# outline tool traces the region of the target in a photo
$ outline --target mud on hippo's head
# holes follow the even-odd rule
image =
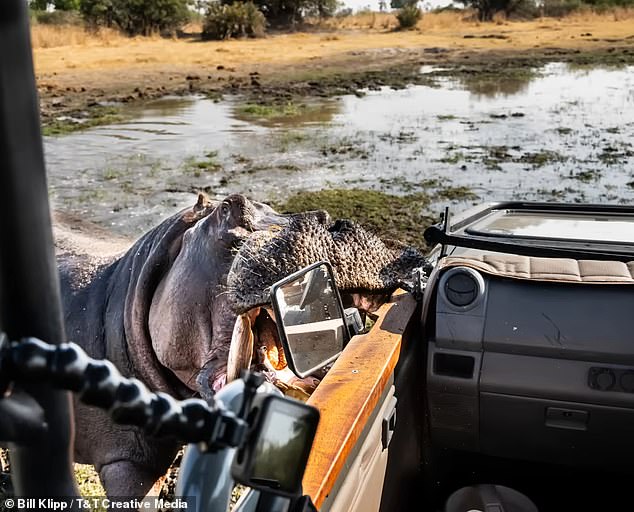
[[[275,325],[268,311],[269,287],[280,279],[312,263],[325,259],[332,264],[338,286],[349,302],[370,311],[386,299],[402,280],[410,277],[413,269],[424,264],[424,257],[415,249],[385,242],[351,221],[332,221],[326,212],[320,211],[282,216],[266,205],[250,201],[241,195],[233,195],[218,203],[207,203],[201,198],[193,210],[184,214],[189,223],[178,243],[172,244],[170,262],[155,288],[147,313],[149,335],[153,351],[161,364],[166,367],[191,389],[205,394],[238,376],[241,369],[255,366],[266,372],[284,371],[286,365]]]

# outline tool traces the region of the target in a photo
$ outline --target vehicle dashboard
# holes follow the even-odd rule
[[[422,324],[427,326],[426,394],[432,444],[438,446],[507,458],[607,468],[611,470],[629,469],[634,452],[634,354],[632,302],[634,263],[628,262],[522,256],[461,247],[438,247],[432,252],[435,267],[425,290]],[[629,209],[609,213],[619,220],[614,237],[602,216],[585,215],[584,223],[594,220],[604,226],[602,240],[578,240],[569,245],[552,230],[558,214],[552,204],[543,217],[550,217],[549,244],[580,248],[604,244],[603,249],[617,246],[619,251],[634,242],[634,224]],[[514,234],[513,219],[504,219],[504,211],[520,220],[522,231],[536,233],[540,226],[530,228],[527,218],[502,205],[466,215],[455,230],[468,236],[472,226],[486,226],[488,216]],[[570,223],[570,212],[562,212],[563,227]]]

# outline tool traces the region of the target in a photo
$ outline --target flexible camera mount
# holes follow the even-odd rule
[[[54,388],[76,392],[83,403],[106,409],[116,423],[138,426],[151,435],[175,437],[186,443],[202,443],[202,450],[209,451],[230,447],[239,447],[245,442],[248,432],[248,425],[242,415],[236,415],[217,401],[211,404],[195,398],[178,401],[164,393],[153,393],[138,379],[124,377],[110,361],[92,359],[77,345],[72,342],[54,346],[35,338],[25,338],[18,342],[10,342],[5,335],[0,334],[0,397],[9,393],[13,382],[50,382]],[[255,385],[245,388],[245,404],[250,402],[260,379],[246,376]]]

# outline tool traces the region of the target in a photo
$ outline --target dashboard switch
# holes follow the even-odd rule
[[[608,391],[614,389],[616,382],[616,376],[613,370],[609,368],[604,368],[594,367],[590,369],[588,377],[588,384],[593,389],[601,391]]]

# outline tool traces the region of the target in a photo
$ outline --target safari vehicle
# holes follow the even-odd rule
[[[634,274],[634,209],[614,206],[505,203],[482,207],[428,230],[430,269],[422,269],[374,315],[370,332],[349,337],[348,327],[359,319],[343,308],[328,270],[315,280],[307,278],[321,263],[279,283],[272,296],[291,369],[301,376],[325,365],[332,365],[307,403],[318,409],[321,418],[303,478],[301,493],[309,496],[318,510],[349,511],[444,510],[448,511],[609,510],[629,505],[634,451],[634,329],[632,291]],[[0,47],[5,49],[1,65],[0,108],[0,328],[16,339],[29,334],[55,344],[63,340],[52,253],[49,215],[24,4],[17,0],[0,5]],[[68,394],[35,379],[0,401],[0,437],[13,439],[13,478],[20,496],[77,496],[70,468],[71,415]],[[177,494],[194,495],[199,510],[221,510],[233,482],[229,466],[257,491],[247,491],[236,510],[289,510],[289,497],[300,495],[297,479],[302,467],[256,464],[258,439],[277,435],[261,422],[248,450],[236,456],[230,443],[212,453],[190,444],[182,465]],[[246,384],[227,386],[220,395],[231,418],[242,418],[259,397],[251,389],[251,404],[242,400]],[[313,413],[299,451],[298,464],[306,457],[316,419]],[[31,342],[37,355],[59,353],[55,347]],[[293,510],[310,509],[308,500],[294,500]],[[288,485],[281,486],[282,478],[279,470],[287,470]],[[42,416],[31,414],[37,402]],[[277,412],[292,418],[283,405]],[[300,297],[295,309],[290,298]],[[276,290],[286,298],[283,307]]]
[[[321,420],[302,485],[319,510],[352,511],[425,509],[455,511],[480,510],[608,510],[627,502],[634,454],[634,331],[632,289],[634,282],[634,209],[628,207],[514,202],[481,206],[451,221],[446,213],[444,224],[427,229],[432,272],[418,274],[410,285],[414,293],[398,293],[377,312],[374,326],[368,333],[352,337],[308,402],[320,410]],[[297,365],[306,348],[281,331],[288,358]],[[306,280],[301,271],[290,283]],[[345,341],[331,349],[335,357]]]

